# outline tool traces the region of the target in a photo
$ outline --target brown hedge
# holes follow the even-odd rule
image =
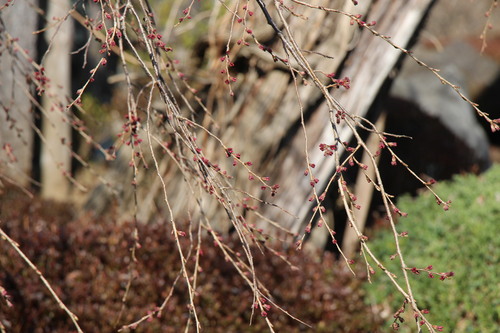
[[[36,264],[64,302],[79,318],[79,322],[84,332],[115,332],[124,325],[135,321],[162,303],[179,271],[180,266],[175,243],[166,224],[139,225],[140,247],[137,253],[137,261],[133,268],[133,281],[120,320],[118,320],[125,288],[129,279],[130,248],[133,241],[131,236],[134,227],[133,223],[115,224],[111,216],[97,220],[89,218],[74,218],[72,207],[39,200],[31,200],[17,190],[5,188],[0,196],[0,226],[16,241],[27,256]],[[256,269],[261,280],[271,292],[276,302],[295,316],[311,324],[313,329],[306,327],[274,308],[267,314],[278,332],[375,332],[379,330],[381,321],[364,302],[361,288],[362,278],[353,276],[327,253],[321,260],[290,250],[287,254],[289,260],[300,269],[294,271],[278,257],[269,253],[262,255],[255,251]],[[250,325],[252,292],[210,239],[202,238],[202,253],[196,300],[201,324],[205,332],[256,332],[267,331],[267,325],[258,312]],[[8,332],[68,332],[76,330],[67,316],[50,296],[34,272],[27,267],[5,241],[0,241],[0,285],[5,288],[13,305],[9,307],[0,299],[0,321]],[[135,332],[182,332],[189,316],[187,290],[181,278],[177,284],[173,295],[161,316],[139,325]],[[229,238],[224,240],[237,248],[237,242]],[[189,241],[187,236],[183,241],[188,248]],[[194,266],[191,259],[187,266]]]

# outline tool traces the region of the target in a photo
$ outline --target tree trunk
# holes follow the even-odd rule
[[[69,0],[50,0],[48,4],[48,12],[47,17],[55,23],[45,33],[49,48],[43,63],[46,75],[50,80],[48,84],[42,101],[43,111],[43,134],[41,158],[41,167],[42,195],[46,198],[62,201],[67,198],[69,191],[69,182],[67,177],[70,173],[71,159],[71,129],[67,110],[68,98],[71,94],[71,60],[70,55],[72,43],[73,31],[72,21],[65,18],[71,8]]]
[[[33,152],[33,108],[29,96],[32,90],[27,80],[28,73],[33,71],[31,65],[18,49],[22,47],[33,59],[36,55],[36,37],[33,33],[36,29],[37,15],[34,9],[37,4],[37,0],[30,3],[26,1],[17,1],[0,11],[0,72],[2,76],[0,84],[0,144],[2,149],[0,153],[0,178],[21,186],[27,186],[31,176]]]

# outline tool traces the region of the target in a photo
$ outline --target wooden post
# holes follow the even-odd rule
[[[33,33],[36,29],[37,16],[35,8],[38,2],[16,1],[10,6],[3,8],[0,12],[0,31],[2,42],[0,49],[0,72],[2,77],[0,84],[0,173],[3,178],[20,186],[27,186],[30,180],[33,154],[33,132],[32,128],[33,120],[32,105],[28,96],[32,92],[26,80],[27,71],[33,70],[30,63],[22,56],[18,48],[26,50],[33,59],[36,55],[36,37]],[[16,37],[17,41],[9,40]]]
[[[71,162],[71,129],[66,108],[71,91],[71,60],[70,56],[73,34],[72,22],[68,19],[62,22],[71,8],[69,0],[49,0],[47,17],[57,23],[45,32],[46,39],[49,45],[49,50],[45,57],[43,64],[45,68],[45,72],[50,81],[42,100],[43,110],[43,133],[44,139],[42,143],[41,162],[42,173],[41,177],[42,185],[42,195],[46,198],[62,201],[66,199],[69,193],[69,182],[67,176],[70,172]]]
[[[380,159],[380,155],[376,156],[375,159],[377,165],[372,165],[372,163],[369,154],[373,154],[378,148],[379,142],[379,136],[372,132],[367,140],[366,144],[370,152],[364,152],[361,163],[370,167],[365,171],[360,169],[357,176],[353,192],[357,197],[357,201],[362,204],[360,210],[354,209],[353,212],[354,220],[359,231],[363,233],[366,223],[374,190],[374,186],[366,181],[365,174],[371,179],[376,179],[375,174],[375,168],[377,168]],[[359,239],[353,227],[346,221],[347,224],[343,238],[342,247],[344,254],[348,257],[352,257],[359,245]],[[386,113],[382,113],[377,121],[375,125],[378,131],[384,131],[386,117]]]

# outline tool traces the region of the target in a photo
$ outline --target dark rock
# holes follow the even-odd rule
[[[388,127],[393,127],[394,132],[412,136],[415,142],[413,150],[420,162],[427,159],[429,164],[421,170],[432,177],[441,178],[449,178],[452,173],[471,170],[482,171],[489,167],[489,143],[485,131],[478,122],[474,109],[466,102],[448,85],[444,84],[431,72],[408,59],[393,84],[390,94],[390,100],[387,106],[389,114]],[[450,82],[460,87],[460,91],[466,96],[470,96],[469,91],[474,91],[476,95],[493,81],[498,72],[498,66],[492,61],[479,55],[470,45],[463,43],[450,44],[443,52],[425,52],[418,57],[430,66],[440,69],[440,74]]]

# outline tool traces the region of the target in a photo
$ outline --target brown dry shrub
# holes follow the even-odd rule
[[[23,251],[39,268],[66,305],[79,317],[79,323],[85,332],[116,332],[119,328],[140,318],[162,303],[179,271],[180,265],[176,247],[167,224],[139,225],[141,249],[137,251],[137,261],[133,267],[133,279],[122,317],[118,320],[125,288],[129,279],[130,248],[132,243],[133,223],[115,225],[110,217],[100,220],[73,217],[71,207],[38,200],[30,200],[23,194],[13,189],[4,189],[0,199],[0,225],[20,246]],[[301,269],[293,271],[283,260],[272,254],[255,252],[255,263],[258,276],[274,297],[274,301],[295,316],[312,325],[310,329],[287,316],[276,308],[272,308],[268,315],[277,332],[313,331],[318,332],[376,332],[381,322],[364,303],[360,277],[353,277],[344,266],[327,254],[320,261],[289,249],[286,254],[291,263]],[[203,255],[200,262],[202,270],[199,274],[196,301],[201,324],[205,332],[256,332],[267,331],[267,326],[259,312],[255,313],[250,327],[252,292],[210,239],[202,238]],[[67,332],[75,330],[67,315],[60,309],[39,280],[5,241],[0,241],[0,285],[6,289],[13,304],[10,308],[0,299],[0,321],[10,332]],[[181,277],[172,296],[160,317],[141,324],[135,329],[139,332],[179,332],[184,329],[189,315],[187,289]],[[224,240],[237,249],[237,241],[230,237]],[[187,251],[191,243],[186,236],[182,241]],[[188,266],[191,270],[195,260],[188,260]]]

